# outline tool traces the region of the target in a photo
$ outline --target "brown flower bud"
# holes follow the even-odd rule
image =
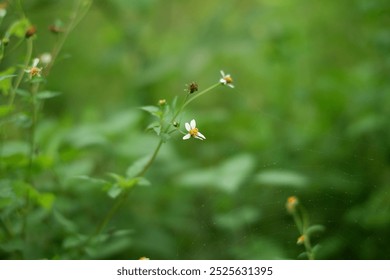
[[[36,27],[34,26],[30,26],[27,30],[25,34],[25,38],[27,39],[33,36],[37,31]]]

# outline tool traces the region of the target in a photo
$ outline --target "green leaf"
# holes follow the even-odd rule
[[[14,108],[13,106],[4,105],[0,105],[0,117],[2,117],[6,116],[12,112]]]
[[[23,97],[29,98],[31,97],[31,93],[28,91],[27,90],[18,88],[16,91],[17,94]]]
[[[120,195],[122,193],[123,189],[124,188],[122,188],[117,184],[113,184],[111,188],[109,189],[107,193],[110,197],[114,199]]]
[[[59,92],[47,91],[44,91],[37,93],[36,97],[38,98],[36,99],[49,99],[60,95],[61,93]]]
[[[165,143],[171,138],[171,135],[168,133],[161,133],[160,136],[161,140]]]
[[[138,180],[137,184],[141,186],[149,186],[151,185],[150,181],[143,177],[139,177],[137,178]]]
[[[79,175],[74,177],[77,179],[84,180],[94,185],[99,185],[103,186],[111,183],[107,181],[102,179],[94,178],[91,177],[86,175]]]
[[[299,254],[297,258],[300,259],[308,259],[308,255],[307,252],[303,252]]]
[[[157,118],[161,118],[162,114],[162,113],[159,107],[153,106],[145,106],[141,107],[141,109],[149,113],[154,116],[159,117]]]
[[[73,233],[77,232],[78,229],[76,224],[72,221],[69,219],[68,219],[59,212],[57,211],[53,211],[53,215],[56,221],[68,232],[73,232]]]
[[[146,129],[147,130],[152,130],[158,135],[160,135],[161,129],[161,127],[160,122],[154,122],[150,124],[149,124]]]
[[[44,208],[44,209],[49,210],[52,208],[54,201],[56,197],[54,194],[46,192],[47,193],[39,193],[38,191],[38,195],[36,199],[37,199],[37,203]]]
[[[286,170],[268,170],[258,173],[255,177],[255,182],[266,185],[274,185],[290,187],[305,187],[308,185],[309,181],[307,177],[297,172]]]
[[[325,227],[322,225],[313,225],[309,227],[306,231],[307,235],[311,236],[312,234],[325,231]]]
[[[237,190],[243,182],[249,178],[252,171],[254,167],[254,159],[252,155],[246,154],[241,154],[236,156],[235,156],[228,159],[218,166],[216,167],[190,171],[182,175],[179,180],[181,184],[191,186],[200,187],[213,186],[221,189],[228,192],[233,192]]]
[[[64,249],[68,249],[75,248],[82,246],[88,238],[88,237],[84,235],[78,234],[79,235],[74,235],[66,237],[64,240],[62,245]]]
[[[29,147],[28,143],[19,141],[11,141],[9,142],[5,142],[2,147],[1,154],[2,157],[8,157],[17,155],[21,155],[25,156],[29,151]]]
[[[125,189],[131,188],[132,187],[137,184],[138,180],[138,178],[125,178],[119,175],[114,173],[110,173],[109,175],[115,179],[118,186],[119,187]]]
[[[31,25],[31,24],[27,18],[22,18],[22,19],[15,21],[8,29],[4,37],[5,38],[10,38],[11,36],[15,36],[19,38],[24,38],[27,30]]]
[[[0,82],[4,81],[3,80],[11,78],[17,76],[15,75],[3,75],[4,71],[3,73],[0,73],[1,77],[0,75]],[[11,68],[12,70],[14,69],[12,68]],[[7,72],[9,70],[8,68]]]
[[[148,163],[151,157],[152,156],[145,156],[136,161],[128,168],[126,172],[126,176],[129,178],[132,178],[138,176],[143,170]]]
[[[0,72],[0,91],[3,92],[4,95],[7,96],[12,86],[12,77],[17,76],[12,74],[15,72],[15,68],[13,67],[11,67],[2,72]]]

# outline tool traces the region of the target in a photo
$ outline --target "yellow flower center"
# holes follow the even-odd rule
[[[30,71],[30,75],[33,77],[39,75],[41,71],[41,69],[37,67],[31,67]]]
[[[232,83],[233,81],[233,80],[230,76],[226,76],[225,78],[224,76],[224,80],[227,82],[225,83]]]
[[[192,128],[189,132],[189,134],[193,137],[194,137],[198,135],[198,129],[196,128]]]

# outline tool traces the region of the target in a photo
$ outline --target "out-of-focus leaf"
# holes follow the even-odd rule
[[[120,195],[122,193],[123,189],[124,188],[122,188],[117,184],[113,184],[111,188],[107,191],[108,196],[114,199]]]
[[[67,218],[58,211],[53,211],[53,213],[54,217],[59,224],[63,227],[66,232],[73,232],[73,233],[77,232],[78,228],[76,224],[74,222]]]
[[[154,116],[158,117],[159,118],[161,117],[162,113],[159,107],[153,106],[144,106],[142,107],[141,108],[141,109],[149,113]]]
[[[138,180],[137,184],[141,186],[150,186],[151,184],[151,182],[145,178],[143,177],[139,177],[137,178]]]
[[[78,247],[84,243],[88,238],[88,237],[83,235],[77,234],[78,235],[73,235],[69,236],[64,240],[62,246],[65,248],[63,249],[68,249]]]
[[[305,187],[308,185],[309,181],[307,177],[299,173],[293,171],[285,170],[266,170],[259,173],[255,176],[255,182],[266,185],[271,185],[291,187]]]
[[[348,134],[353,137],[360,137],[360,136],[378,129],[382,126],[386,124],[386,120],[381,116],[372,114],[374,115],[370,115],[362,117],[357,121],[350,125],[347,131]]]
[[[161,127],[160,122],[154,122],[150,124],[149,124],[146,129],[147,130],[152,130],[158,135],[160,135],[161,131]]]
[[[39,99],[49,99],[60,95],[62,93],[58,92],[48,91],[43,91],[38,93],[37,92],[36,98]]]
[[[22,19],[15,21],[8,29],[4,37],[6,38],[10,38],[11,36],[15,36],[19,38],[24,38],[27,30],[31,25],[28,19],[26,18],[22,18]]]
[[[113,173],[109,173],[109,175],[115,179],[116,181],[117,186],[123,189],[127,189],[132,187],[136,185],[138,182],[138,178],[134,177],[135,178],[126,178],[117,174]]]
[[[31,97],[31,93],[28,91],[24,89],[18,88],[17,90],[16,88],[16,93],[20,96],[27,98],[30,98]]]
[[[89,176],[85,175],[79,175],[74,177],[81,180],[89,181],[88,182],[96,185],[100,185],[105,186],[103,185],[109,184],[109,182],[105,180],[96,178],[93,178]]]
[[[71,131],[72,132],[68,134],[68,141],[73,145],[78,148],[84,148],[88,146],[97,145],[102,145],[106,143],[107,143],[107,139],[105,135],[96,127],[89,125],[83,125]]]
[[[0,117],[2,117],[6,116],[13,111],[14,107],[13,106],[5,105],[0,105]]]
[[[310,237],[313,234],[317,233],[322,232],[325,230],[325,227],[321,225],[314,225],[310,226],[307,230],[306,232]]]
[[[10,89],[12,85],[12,77],[17,76],[12,74],[15,72],[15,68],[14,67],[10,67],[12,68],[9,68],[4,71],[0,72],[0,90],[3,94],[7,96]]]
[[[168,141],[171,137],[172,136],[168,133],[161,133],[160,136],[161,139],[164,143]]]
[[[228,213],[221,214],[216,216],[215,221],[216,221],[216,225],[222,228],[222,229],[233,230],[238,230],[253,223],[258,219],[260,214],[258,209],[251,207],[247,206],[249,207],[243,207],[239,209],[234,210]]]
[[[27,155],[29,151],[29,147],[28,143],[19,141],[10,141],[3,143],[3,144],[0,156],[1,155],[3,157],[8,157],[16,155]]]
[[[184,174],[179,178],[179,182],[184,185],[197,187],[201,187],[214,186],[228,192],[232,192],[236,191],[241,184],[248,178],[253,170],[254,166],[254,158],[250,155],[245,154],[241,154],[225,160],[221,165],[215,167],[206,169],[194,170],[188,172]]]
[[[138,176],[143,170],[150,160],[151,156],[146,156],[137,160],[128,168],[126,172],[126,175],[128,178],[132,178]]]
[[[53,193],[44,192],[46,193],[38,193],[37,197],[36,197],[38,204],[47,210],[50,210],[52,207],[56,197]]]

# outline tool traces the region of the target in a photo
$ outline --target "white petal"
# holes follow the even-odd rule
[[[223,78],[224,76],[225,78],[225,74],[223,70],[220,70],[220,72]]]
[[[191,120],[190,125],[191,125],[191,129],[197,128],[196,127],[196,122],[193,118],[193,120]]]
[[[39,58],[35,58],[33,61],[32,67],[36,67],[37,66],[39,62]]]
[[[199,131],[196,136],[196,138],[203,140],[207,138],[201,133]]]
[[[234,85],[232,84],[228,84],[226,85],[232,88],[234,88]]]
[[[185,123],[185,127],[187,131],[190,131],[191,129],[191,127],[189,123]]]
[[[221,78],[220,81],[221,84],[226,84],[226,80],[223,78]]]
[[[183,138],[183,140],[186,140],[190,138],[192,136],[190,134],[186,134]]]

